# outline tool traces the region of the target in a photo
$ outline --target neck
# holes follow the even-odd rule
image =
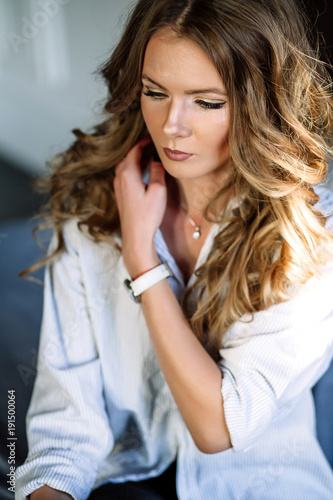
[[[211,198],[214,196],[221,186],[214,181],[204,184],[201,179],[176,179],[168,175],[167,177],[168,199],[168,204],[171,206],[180,206],[190,214],[192,214],[198,221],[203,218],[203,212]],[[220,210],[222,211],[225,207],[229,197],[226,195],[221,199]]]

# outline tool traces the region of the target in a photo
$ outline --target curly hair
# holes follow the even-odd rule
[[[221,343],[222,337],[234,322],[291,297],[291,285],[302,284],[315,275],[332,255],[332,236],[325,227],[325,217],[314,207],[318,199],[312,187],[324,179],[328,161],[332,153],[332,98],[329,74],[309,41],[306,18],[293,0],[139,0],[131,14],[121,39],[107,62],[100,70],[108,87],[104,122],[89,133],[74,130],[77,139],[67,151],[56,156],[51,163],[54,172],[42,184],[50,195],[49,205],[44,209],[44,217],[53,226],[58,238],[58,248],[38,266],[65,250],[62,228],[64,221],[75,216],[80,227],[84,224],[96,242],[106,240],[116,245],[112,236],[119,230],[120,222],[113,187],[114,169],[138,140],[149,135],[141,111],[141,75],[144,55],[148,41],[159,29],[170,26],[179,37],[185,37],[198,45],[212,60],[227,90],[231,112],[229,140],[233,172],[228,181],[210,201],[203,213],[215,213],[215,221],[222,224],[207,260],[196,272],[197,280],[185,294],[183,308],[195,333],[214,356]],[[218,199],[229,190],[238,204],[231,212],[217,213]]]

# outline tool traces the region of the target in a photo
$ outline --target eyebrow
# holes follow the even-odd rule
[[[194,90],[191,90],[185,91],[185,94],[188,95],[198,94],[215,93],[227,98],[227,94],[223,92],[219,89],[215,87],[211,88],[201,89]],[[167,91],[167,89],[163,86],[152,79],[148,76],[146,75],[142,75],[142,79],[148,81],[161,89],[165,91]]]

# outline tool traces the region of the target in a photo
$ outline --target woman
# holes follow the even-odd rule
[[[332,260],[332,197],[325,191],[320,201],[312,186],[320,183],[325,176],[332,132],[332,99],[327,89],[326,72],[308,43],[301,14],[292,0],[140,0],[134,9],[121,40],[102,72],[110,89],[105,122],[89,135],[76,130],[77,142],[57,160],[49,185],[51,200],[49,217],[55,227],[45,278],[45,300],[37,379],[28,415],[29,457],[17,474],[17,499],[101,498],[258,499],[331,499],[333,474],[316,441],[311,388],[325,371],[333,353]]]

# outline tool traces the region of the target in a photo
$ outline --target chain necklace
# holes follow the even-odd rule
[[[195,239],[199,239],[201,235],[201,227],[202,229],[203,225],[199,225],[195,223],[195,222],[187,213],[187,209],[184,205],[180,204],[178,205],[186,219],[187,219],[194,228],[194,233],[193,231],[192,237]],[[206,225],[208,224],[203,224]]]

